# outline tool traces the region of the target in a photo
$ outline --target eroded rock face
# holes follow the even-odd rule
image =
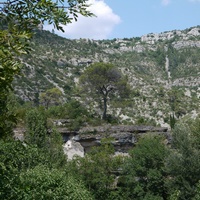
[[[64,133],[63,129],[59,131],[62,132],[64,138],[68,138],[69,140],[67,141],[72,141],[80,143],[80,144],[84,149],[85,153],[89,152],[92,147],[100,145],[103,138],[112,138],[113,140],[113,144],[116,152],[127,153],[137,142],[139,138],[140,137],[145,134],[149,134],[162,135],[166,138],[166,143],[170,142],[170,135],[167,128],[160,127],[146,126],[126,126],[122,125],[116,126],[112,126],[106,125],[108,126],[86,127],[82,128],[82,129],[75,133],[75,131],[73,134],[67,131]]]
[[[163,127],[145,126],[123,125],[118,125],[114,126],[108,125],[98,126],[94,127],[88,126],[89,127],[84,127],[78,131],[71,131],[63,127],[57,128],[58,132],[62,135],[65,143],[63,146],[64,152],[68,157],[69,161],[76,155],[83,157],[85,153],[89,152],[92,147],[96,146],[101,145],[101,140],[104,138],[112,138],[112,142],[115,148],[115,152],[122,153],[127,153],[137,142],[139,138],[146,134],[161,135],[166,138],[166,143],[170,143],[171,139],[171,136],[167,128]],[[15,130],[15,138],[21,140],[22,136],[23,138],[24,129],[22,130]]]
[[[144,42],[151,44],[153,44],[157,41],[162,40],[169,40],[173,38],[178,36],[179,37],[183,40],[187,40],[191,37],[196,37],[200,35],[200,29],[199,27],[195,27],[190,30],[184,31],[173,30],[175,31],[169,31],[161,33],[157,34],[159,33],[152,33],[145,35],[144,34],[141,38],[141,41]]]

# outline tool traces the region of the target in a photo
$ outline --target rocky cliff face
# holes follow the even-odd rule
[[[101,145],[101,140],[105,138],[111,138],[115,149],[115,153],[127,153],[136,144],[140,137],[142,137],[147,134],[159,135],[165,138],[166,144],[169,144],[171,141],[171,137],[170,133],[166,127],[142,126],[138,126],[118,125],[114,126],[109,125],[90,127],[84,127],[77,131],[71,131],[66,128],[56,128],[61,134],[63,136],[64,144],[63,146],[64,152],[68,157],[69,161],[76,155],[83,157],[85,153],[89,152],[91,148],[97,146]],[[24,129],[15,129],[14,132],[15,133],[14,137],[22,141],[24,140],[24,134],[26,130]]]
[[[196,45],[196,43],[192,42],[191,43],[187,41],[191,41],[193,39],[198,38],[196,37],[200,36],[200,27],[195,27],[193,28],[187,29],[184,31],[180,31],[176,30],[172,31],[169,31],[162,33],[157,34],[153,33],[145,35],[141,37],[141,41],[146,43],[153,44],[154,44],[159,41],[173,40],[174,39],[179,38],[180,41],[181,39],[182,44],[185,44],[185,46],[192,44],[191,46]],[[197,47],[199,44],[199,42],[197,42]],[[179,48],[181,47],[177,47],[175,48]],[[176,44],[174,43],[173,43],[174,45]]]
[[[69,131],[65,128],[60,128],[58,129],[60,133],[62,133],[64,139],[66,143],[65,146],[65,153],[71,158],[73,157],[71,152],[74,152],[73,156],[74,155],[76,154],[80,156],[83,156],[83,148],[85,153],[87,153],[92,147],[100,145],[103,138],[111,138],[115,149],[115,152],[122,153],[128,153],[129,150],[134,147],[135,144],[137,143],[138,139],[146,134],[150,134],[159,135],[163,136],[166,140],[166,143],[170,143],[171,139],[170,133],[169,133],[167,128],[148,126],[126,126],[122,125],[116,126],[106,125],[108,126],[86,127],[85,127],[76,132],[71,132]],[[81,147],[77,150],[78,143]]]

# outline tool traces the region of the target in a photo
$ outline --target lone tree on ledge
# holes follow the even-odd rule
[[[128,94],[127,80],[125,78],[122,74],[113,64],[100,62],[101,63],[95,63],[91,65],[84,71],[83,75],[81,75],[80,79],[80,83],[85,92],[91,96],[89,97],[95,98],[93,99],[99,98],[101,104],[102,100],[103,100],[103,112],[102,119],[106,120],[107,116],[107,106],[108,98],[112,95],[110,94],[117,96],[121,96],[121,97]]]

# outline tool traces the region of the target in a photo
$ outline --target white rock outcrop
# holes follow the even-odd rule
[[[159,40],[168,40],[172,39],[177,36],[182,38],[183,40],[187,40],[191,37],[195,37],[200,36],[200,27],[195,27],[191,29],[188,29],[190,30],[184,32],[176,30],[172,31],[169,31],[161,33],[157,34],[159,33],[152,33],[144,35],[141,37],[141,41],[144,42],[148,43],[149,44],[153,44]]]
[[[75,155],[82,157],[84,157],[84,149],[79,142],[76,142],[72,140],[68,140],[63,146],[64,153],[66,154],[69,160],[72,160]]]

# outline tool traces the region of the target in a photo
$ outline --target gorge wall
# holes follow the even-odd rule
[[[115,125],[117,126],[105,125],[106,126],[89,127],[85,127],[76,132],[72,132],[65,128],[58,128],[59,132],[63,135],[63,138],[65,142],[64,149],[65,153],[71,158],[76,154],[82,156],[86,153],[89,152],[92,147],[101,145],[101,140],[104,138],[111,138],[115,149],[115,153],[128,153],[129,150],[134,147],[137,142],[139,138],[147,134],[160,135],[164,137],[167,145],[171,140],[171,136],[167,128],[161,127],[145,126]]]
[[[129,150],[134,147],[137,142],[139,138],[147,134],[160,135],[164,137],[166,144],[170,143],[171,139],[171,135],[167,128],[163,127],[146,126],[140,125],[142,126],[124,125],[114,125],[116,126],[108,125],[91,127],[84,127],[77,131],[72,131],[66,128],[62,127],[58,127],[57,129],[63,137],[64,144],[63,146],[65,154],[68,156],[68,159],[72,159],[74,155],[78,155],[82,157],[84,156],[84,154],[89,152],[91,148],[97,146],[101,145],[101,140],[104,138],[111,138],[115,149],[115,153],[128,153]],[[24,140],[24,134],[26,130],[24,129],[14,129],[14,137],[22,141]]]

